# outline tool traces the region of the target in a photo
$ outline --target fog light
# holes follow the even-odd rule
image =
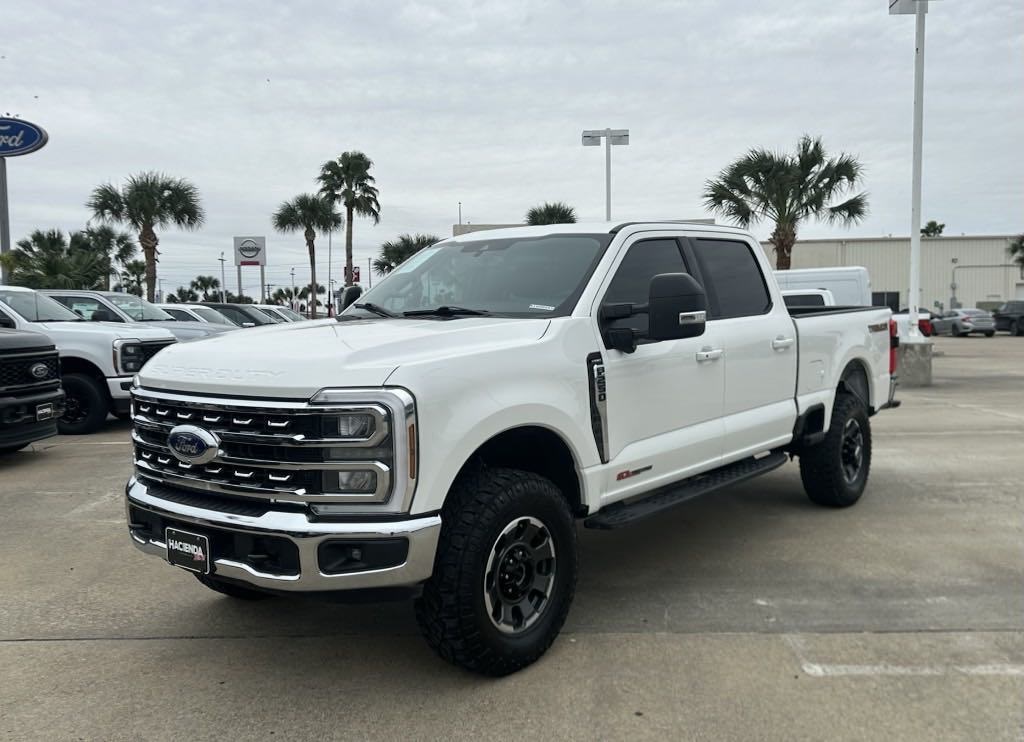
[[[371,493],[376,491],[377,487],[377,476],[376,472],[368,470],[353,470],[351,471],[343,471],[337,472],[337,491],[343,493]]]
[[[374,433],[374,421],[372,416],[365,414],[344,414],[337,417],[337,433],[340,438],[351,439],[367,439]]]

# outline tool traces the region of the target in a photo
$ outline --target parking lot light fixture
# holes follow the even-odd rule
[[[599,146],[603,137],[605,145],[606,170],[605,174],[606,196],[606,221],[611,221],[611,145],[629,145],[629,129],[613,129],[607,128],[602,130],[583,130],[582,135],[582,146]]]

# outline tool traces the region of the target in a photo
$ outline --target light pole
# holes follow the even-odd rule
[[[611,145],[629,145],[629,129],[613,129],[607,128],[602,130],[583,130],[582,135],[582,146],[596,146],[600,145],[602,137],[605,141],[605,157],[606,163],[605,174],[606,196],[606,221],[611,221]]]
[[[224,252],[221,252],[219,260],[221,263],[221,272],[222,276],[221,283],[221,303],[226,303],[226,285],[225,262]]]
[[[910,232],[911,244],[908,308],[909,335],[913,341],[920,341],[921,337],[918,328],[918,306],[920,299],[921,220],[922,141],[923,125],[923,89],[925,38],[925,19],[928,8],[928,0],[889,0],[889,11],[891,15],[904,15],[913,14],[916,18],[913,117],[913,134],[911,228]]]

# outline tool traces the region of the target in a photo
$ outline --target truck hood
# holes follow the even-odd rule
[[[131,324],[135,327],[153,328],[167,330],[180,341],[185,341],[203,338],[240,329],[231,325],[231,327],[196,321],[159,320],[136,323]]]
[[[468,356],[494,349],[531,343],[542,337],[551,322],[545,319],[512,319],[471,317],[447,320],[425,319],[377,319],[294,323],[258,327],[208,338],[198,343],[180,343],[166,349],[144,367],[140,375],[141,384],[147,388],[272,398],[306,399],[325,387],[381,387],[396,368],[406,363]]]
[[[158,328],[152,328],[139,324],[114,323],[80,321],[82,322],[30,322],[32,329],[55,336],[75,336],[82,337],[86,336],[107,337],[112,341],[119,338],[130,338],[144,341],[155,340],[169,340],[175,337],[166,330]]]

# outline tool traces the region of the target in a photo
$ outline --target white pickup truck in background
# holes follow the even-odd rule
[[[2,285],[0,289],[0,327],[37,332],[47,336],[57,348],[61,362],[62,383],[66,396],[64,412],[58,422],[59,431],[64,434],[85,434],[97,430],[111,413],[124,419],[129,414],[131,380],[147,361],[164,348],[176,342],[174,336],[166,330],[132,325],[89,322],[44,294],[27,288]]]
[[[888,307],[787,307],[762,250],[751,234],[727,227],[669,222],[543,226],[480,232],[444,241],[418,252],[332,322],[275,325],[168,348],[140,372],[133,393],[135,474],[126,487],[127,526],[135,546],[192,572],[207,588],[248,600],[280,592],[372,591],[416,595],[416,614],[426,640],[447,660],[487,675],[509,674],[537,660],[555,639],[570,608],[577,574],[576,519],[598,530],[623,527],[721,487],[771,471],[798,455],[803,486],[812,501],[832,508],[855,504],[867,485],[872,449],[870,417],[893,403],[893,327]]]

